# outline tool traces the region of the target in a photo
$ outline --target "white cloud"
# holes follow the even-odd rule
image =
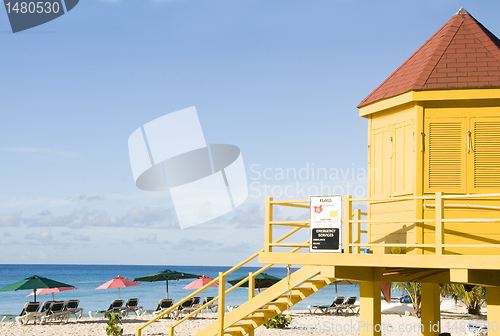
[[[159,241],[157,236],[155,233],[151,233],[146,237],[137,239],[137,241],[145,242],[147,244],[167,244],[170,242],[166,241]]]
[[[55,215],[51,212],[47,210],[43,210],[38,214],[30,217],[22,216],[22,212],[7,214],[0,217],[0,226],[17,226],[22,225],[34,227],[62,227],[73,228],[96,227],[146,227],[157,226],[178,227],[174,211],[164,207],[150,208],[152,207],[134,207],[130,209],[122,216],[111,216],[104,210],[91,209],[84,207],[80,209],[73,210],[64,215]]]
[[[104,200],[104,197],[97,195],[90,196],[84,195],[78,195],[80,196],[72,197],[67,197],[65,200],[72,202],[85,202],[100,201]]]
[[[0,226],[5,226],[3,227],[12,226],[17,226],[21,224],[22,220],[22,212],[16,212],[18,213],[13,213],[7,214],[0,216]]]
[[[262,227],[264,222],[264,212],[261,206],[256,205],[252,205],[245,208],[239,208],[235,210],[233,218],[232,217],[231,222],[235,224],[237,228],[253,228]]]
[[[248,242],[244,242],[242,243],[236,243],[238,244],[224,246],[224,247],[217,250],[216,251],[216,252],[227,253],[248,253],[252,252],[250,244]]]
[[[74,238],[74,240],[82,242],[86,242],[91,240],[89,236],[85,235],[75,235]]]
[[[201,238],[195,239],[184,238],[172,247],[172,249],[177,250],[181,249],[182,250],[195,250],[210,251],[214,249],[215,248],[219,248],[223,245],[221,243],[217,243],[212,240],[204,239]]]
[[[43,230],[45,231],[38,232],[34,232],[26,234],[24,238],[28,240],[35,240],[46,243],[49,242],[51,242],[53,239],[52,234],[51,236],[50,230]]]

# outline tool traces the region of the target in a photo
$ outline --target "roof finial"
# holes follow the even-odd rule
[[[459,14],[466,15],[470,15],[463,7],[459,9],[459,10],[455,15]]]

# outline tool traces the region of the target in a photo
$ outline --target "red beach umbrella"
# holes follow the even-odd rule
[[[122,288],[141,285],[141,284],[125,278],[119,276],[112,279],[98,287],[95,289],[101,289],[118,288],[119,298],[120,300],[120,288]]]
[[[77,289],[76,287],[59,287],[55,288],[40,288],[36,290],[36,293],[32,292],[31,293],[27,295],[27,297],[37,295],[49,294],[50,292],[52,295],[53,301],[55,301],[54,297],[54,293],[59,292],[70,290]]]
[[[204,286],[214,279],[214,278],[206,276],[203,275],[203,276],[193,281],[184,287],[184,289],[198,289]],[[218,283],[217,282],[213,284],[208,287],[214,287],[218,286]]]
[[[184,289],[198,289],[204,286],[213,280],[214,280],[214,278],[206,276],[203,275],[203,276],[193,281],[184,287]],[[209,286],[210,287],[218,287],[218,282],[215,282],[215,283]],[[206,289],[205,290],[205,299],[207,298]]]

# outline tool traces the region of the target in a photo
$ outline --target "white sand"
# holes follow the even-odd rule
[[[332,315],[311,315],[307,310],[292,310],[292,324],[285,330],[267,329],[261,325],[255,332],[256,336],[272,335],[289,336],[295,335],[299,336],[318,335],[359,335],[359,315],[342,316]],[[0,323],[0,335],[5,336],[67,336],[94,336],[105,335],[106,324],[107,320],[101,317],[93,318],[86,317],[78,320],[72,319],[66,324],[55,322],[44,325],[32,325],[19,326],[11,322]],[[464,306],[456,306],[447,302],[442,308],[441,332],[451,332],[452,336],[466,335],[465,327],[469,322],[480,323],[485,323],[486,315],[478,316],[466,315]],[[382,320],[383,335],[395,335],[421,336],[417,328],[421,321],[417,318],[400,314],[391,314],[383,313]],[[181,336],[188,336],[193,335],[216,320],[217,314],[213,313],[201,314],[196,318],[184,322],[175,329],[176,335]],[[172,324],[174,320],[162,319],[143,329],[143,335],[155,336],[168,335],[168,325]],[[147,315],[140,318],[130,316],[123,318],[124,335],[133,336],[136,327],[146,322],[152,315]],[[401,332],[398,328],[403,328]]]

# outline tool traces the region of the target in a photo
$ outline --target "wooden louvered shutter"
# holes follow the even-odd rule
[[[473,170],[473,174],[469,173],[470,182],[468,183],[470,192],[488,193],[497,192],[500,187],[500,118],[471,118],[471,138],[470,149],[472,162],[469,165],[469,169]]]
[[[465,177],[466,175],[466,144],[465,140],[466,134],[464,118],[440,118],[428,120],[426,124],[426,148],[425,186],[426,192],[434,192],[438,191],[449,192],[462,193],[466,191]]]

